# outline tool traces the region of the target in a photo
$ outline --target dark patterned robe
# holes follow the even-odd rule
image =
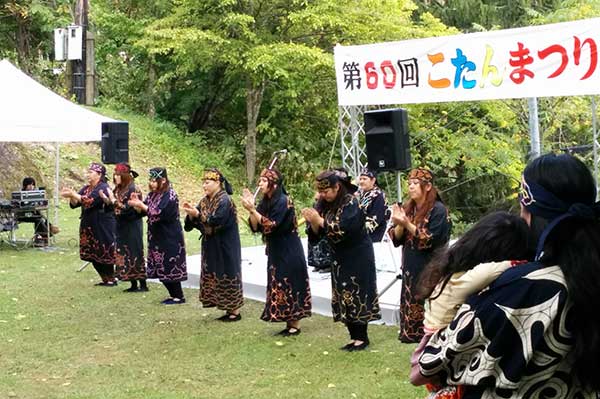
[[[417,232],[414,236],[406,230],[402,238],[395,237],[393,241],[395,246],[403,245],[402,256],[402,282],[400,308],[400,328],[399,339],[406,343],[419,343],[424,335],[423,325],[424,315],[424,301],[417,301],[414,297],[420,275],[426,265],[432,257],[434,250],[447,244],[450,238],[451,224],[447,210],[442,202],[436,201],[430,212],[426,216],[421,224],[417,226]],[[407,215],[412,223],[414,223],[414,215]]]
[[[320,229],[318,234],[313,233],[312,228],[307,228],[309,241],[317,242],[322,235],[326,236],[333,249],[334,257],[332,268],[332,310],[334,321],[340,321],[346,323],[364,324],[381,318],[377,292],[375,260],[373,246],[365,227],[365,215],[359,208],[357,198],[347,193],[338,208],[324,209],[320,214],[325,220],[324,227]]]
[[[147,216],[148,232],[147,230],[148,242],[147,271],[148,278],[157,278],[161,281],[168,282],[178,282],[187,280],[186,253],[182,226],[179,217],[179,203],[177,195],[173,189],[169,188],[166,192],[150,192],[143,202],[148,206]]]
[[[558,266],[546,267],[538,262],[512,267],[505,272],[485,290],[477,295],[472,295],[459,310],[450,325],[432,335],[419,360],[421,374],[428,376],[437,375],[448,384],[464,386],[464,399],[483,398],[546,398],[586,398],[600,398],[600,392],[592,392],[584,390],[573,372],[573,319],[569,317],[572,307],[563,273]]]
[[[204,307],[216,307],[221,310],[232,311],[240,308],[243,304],[242,278],[241,271],[241,248],[236,209],[230,198],[225,191],[221,190],[211,198],[204,196],[197,207],[200,213],[199,217],[195,218],[186,217],[184,227],[187,232],[195,228],[201,231],[201,254],[200,301]]]
[[[307,267],[303,248],[297,230],[297,221],[292,201],[279,189],[274,194],[272,198],[264,198],[256,209],[262,216],[261,222],[254,231],[262,232],[268,258],[268,274],[266,302],[261,318],[266,321],[277,322],[298,320],[311,316],[312,305]]]
[[[358,190],[357,194],[359,206],[364,213],[366,218],[365,223],[367,231],[373,243],[374,242],[380,242],[385,234],[388,217],[386,216],[387,207],[384,192],[377,186],[371,190],[367,191]]]
[[[138,198],[143,198],[140,189],[132,182],[128,187],[121,189],[116,188],[114,193],[117,201],[114,207],[114,211],[116,218],[116,243],[117,247],[116,262],[116,274],[120,280],[126,281],[133,280],[146,279],[145,260],[143,246],[143,230],[142,215],[133,208],[127,204],[132,193],[137,193]]]
[[[75,205],[70,204],[71,208],[81,207],[80,226],[79,232],[80,236],[80,259],[86,261],[112,265],[115,263],[115,234],[116,224],[114,215],[112,205],[106,205],[99,195],[101,189],[107,196],[109,187],[107,183],[103,182],[99,182],[96,186],[92,187],[88,185],[85,186],[78,192],[81,197],[81,202]]]

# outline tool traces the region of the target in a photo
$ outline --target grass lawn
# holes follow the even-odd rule
[[[396,340],[397,328],[372,325],[369,330],[372,343],[370,350],[360,353],[342,353],[338,348],[347,342],[346,328],[328,318],[317,315],[302,322],[303,333],[299,337],[281,338],[272,335],[284,326],[259,321],[262,303],[248,301],[243,309],[243,321],[230,324],[214,321],[222,312],[199,307],[196,290],[186,290],[187,304],[179,306],[163,306],[158,303],[167,295],[162,285],[150,284],[150,293],[123,294],[126,283],[116,288],[93,287],[98,277],[91,266],[80,273],[76,232],[78,212],[62,208],[60,218],[62,231],[57,237],[56,250],[25,249],[17,251],[4,244],[0,245],[0,398],[278,398],[422,398],[426,391],[411,386],[407,379],[410,354],[415,345],[403,345]],[[198,253],[197,233],[186,237],[190,253]],[[22,224],[18,233],[24,237],[33,231],[33,225]],[[254,243],[252,237],[243,237],[246,245]]]

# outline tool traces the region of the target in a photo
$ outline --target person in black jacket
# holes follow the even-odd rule
[[[226,322],[234,322],[241,319],[240,310],[244,303],[242,286],[241,263],[241,247],[236,208],[230,197],[233,192],[231,185],[219,170],[215,168],[205,170],[203,178],[203,187],[205,195],[195,207],[184,201],[183,208],[187,215],[185,220],[184,229],[190,231],[195,228],[201,232],[202,248],[201,254],[200,301],[204,307],[216,307],[226,312],[219,320]]]
[[[68,199],[71,209],[81,207],[80,230],[80,258],[85,261],[91,262],[102,281],[95,285],[111,287],[118,285],[114,275],[114,270],[116,243],[115,233],[116,229],[116,222],[112,206],[105,203],[100,194],[109,195],[110,188],[106,181],[106,169],[103,164],[92,162],[88,170],[87,175],[88,184],[77,192],[69,188],[62,188],[61,196]]]
[[[377,176],[374,171],[364,168],[360,175],[358,184],[360,189],[356,193],[358,200],[359,206],[365,214],[365,225],[368,233],[373,243],[381,241],[385,233],[388,218],[385,194],[377,184]]]
[[[304,208],[302,213],[308,224],[309,241],[315,242],[325,235],[333,249],[334,259],[332,270],[332,310],[334,321],[342,321],[348,329],[351,341],[340,349],[350,351],[364,350],[370,343],[367,331],[369,321],[381,319],[377,290],[375,262],[373,246],[365,227],[365,216],[359,207],[358,202],[354,194],[356,187],[351,183],[344,172],[338,170],[324,171],[316,177],[317,187],[321,197],[315,208]]]
[[[243,193],[242,203],[244,207],[250,214],[249,221],[252,231],[261,232],[266,243],[266,250],[268,258],[268,274],[266,303],[261,317],[263,321],[278,322],[286,322],[286,328],[278,334],[285,336],[292,336],[300,334],[300,319],[311,316],[312,302],[311,298],[308,273],[303,248],[297,230],[297,222],[294,206],[290,198],[286,195],[283,185],[283,177],[279,171],[272,169],[264,169],[260,174],[259,185],[263,197],[258,206],[254,207],[254,195],[246,188]]]
[[[118,163],[114,169],[113,181],[115,185],[114,192],[109,191],[108,196],[100,191],[100,197],[108,204],[113,206],[116,219],[116,273],[118,278],[123,281],[129,281],[131,285],[125,292],[147,292],[145,263],[143,243],[143,226],[141,214],[127,203],[132,196],[142,197],[141,191],[134,181],[138,174],[126,163]]]

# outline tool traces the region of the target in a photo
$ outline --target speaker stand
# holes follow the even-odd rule
[[[401,180],[401,171],[396,171],[397,189],[398,198],[398,202],[401,204],[402,203],[402,199]]]
[[[86,262],[76,271],[79,272],[80,272],[84,270],[90,263],[91,262]]]

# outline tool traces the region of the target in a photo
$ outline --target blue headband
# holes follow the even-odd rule
[[[591,220],[597,219],[600,215],[600,202],[593,203],[593,198],[590,203],[569,203],[562,200],[539,185],[533,182],[527,182],[523,176],[519,199],[521,204],[533,215],[541,217],[550,222],[543,231],[539,239],[537,247],[535,260],[539,260],[542,257],[545,240],[554,228],[562,221],[570,217],[574,217]]]

